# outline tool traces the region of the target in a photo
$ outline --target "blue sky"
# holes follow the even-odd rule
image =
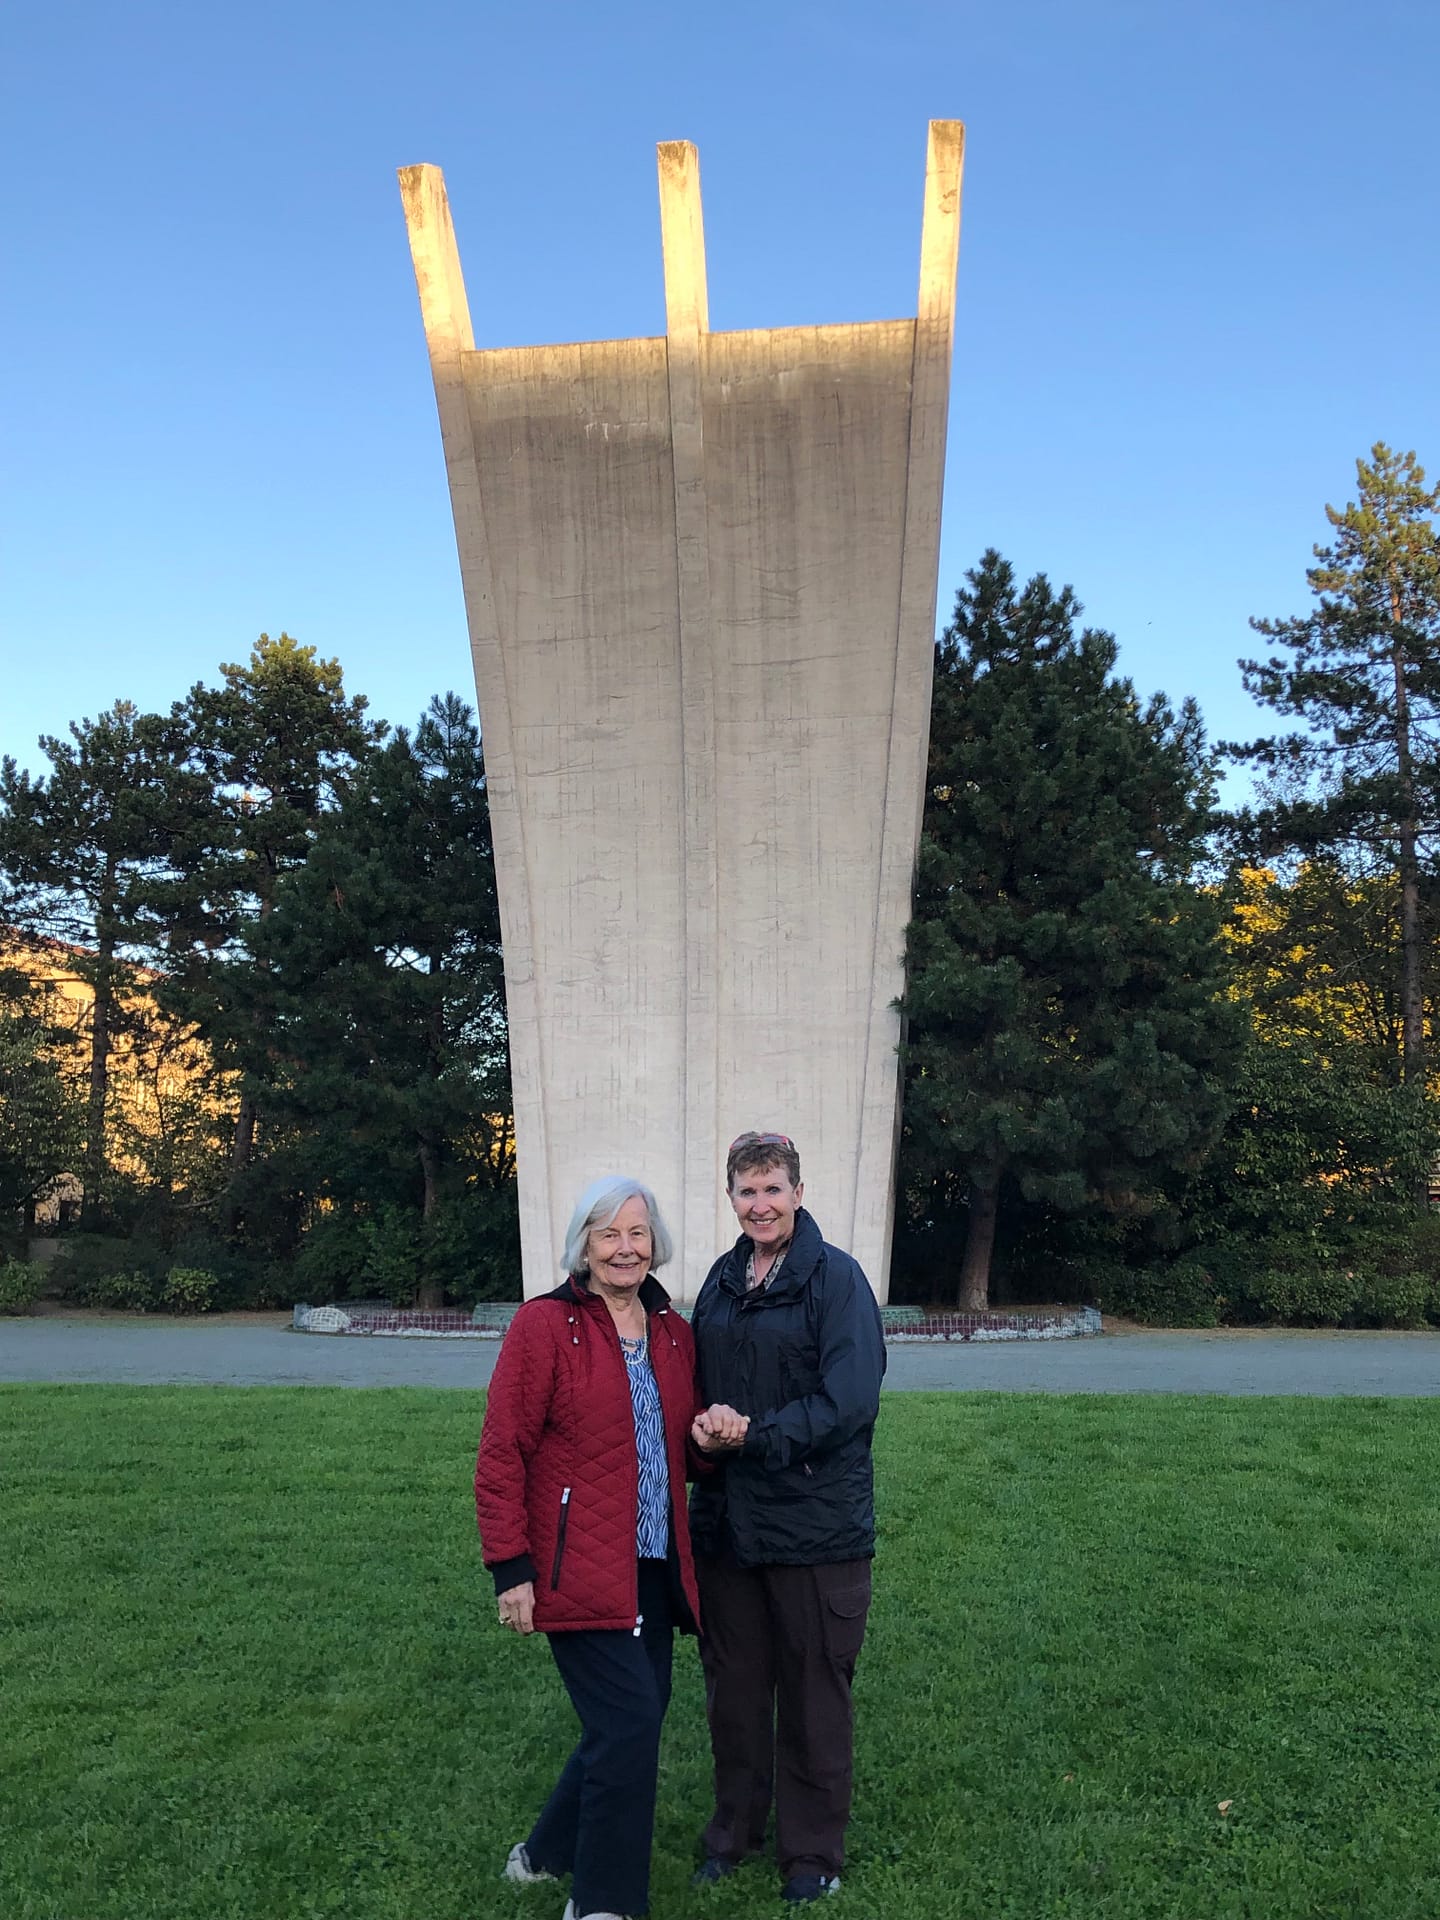
[[[714,327],[884,318],[913,312],[927,119],[957,116],[969,131],[941,579],[942,619],[964,570],[986,545],[1074,587],[1143,692],[1193,693],[1221,737],[1264,726],[1239,686],[1248,614],[1300,612],[1324,503],[1352,497],[1355,458],[1381,437],[1440,467],[1435,116],[1440,10],[1429,1],[1252,0],[829,4],[459,6],[431,0],[189,6],[50,2],[11,10],[0,34],[9,181],[3,343],[8,389],[0,624],[0,750],[39,768],[36,737],[124,697],[159,708],[281,628],[343,660],[348,684],[390,721],[411,722],[434,691],[473,692],[439,438],[394,169],[424,159],[445,168],[479,343],[499,345],[664,331],[653,146],[683,136],[700,146]]]

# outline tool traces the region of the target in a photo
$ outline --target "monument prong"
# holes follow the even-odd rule
[[[698,151],[688,140],[659,144],[657,158],[667,322],[666,357],[670,411],[675,532],[684,830],[682,855],[685,937],[684,1063],[686,1130],[682,1150],[682,1214],[698,1240],[697,1222],[708,1226],[717,1213],[716,1166],[718,1151],[718,929],[715,756],[715,667],[710,618],[709,515],[706,491],[703,394],[708,322],[708,292]]]
[[[901,1113],[893,1082],[901,1026],[894,1005],[904,988],[903,952],[884,903],[911,899],[925,792],[938,592],[938,561],[958,260],[964,128],[959,121],[931,121],[928,131],[917,316],[915,324],[900,586],[872,973],[874,991],[866,1050],[852,1245],[892,1244],[895,1178]]]
[[[676,334],[693,329],[703,334],[709,330],[707,273],[698,149],[689,141],[660,142],[657,152],[667,323],[667,333]]]
[[[492,560],[471,411],[466,396],[465,367],[474,345],[468,301],[442,169],[424,163],[399,169],[399,182],[433,380],[451,500],[482,733],[504,959],[505,988],[515,1126],[530,1144],[517,1182],[522,1244],[541,1247],[552,1238],[547,1116],[541,1091],[545,1078],[533,956],[532,891],[527,884],[497,879],[527,872],[525,819],[517,788],[511,704],[495,601]]]

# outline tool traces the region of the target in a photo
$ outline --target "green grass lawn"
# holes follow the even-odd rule
[[[837,1919],[1200,1920],[1440,1916],[1440,1402],[912,1395],[887,1398],[878,1453],[882,1537],[871,1628],[860,1670],[857,1798],[845,1892],[825,1910]],[[0,1388],[0,1920],[376,1920],[559,1919],[564,1891],[510,1889],[496,1879],[509,1844],[525,1833],[575,1727],[543,1642],[502,1635],[475,1544],[469,1482],[481,1397],[441,1391]],[[652,1911],[659,1920],[779,1913],[774,1872],[754,1865],[711,1893],[688,1887],[707,1774],[698,1667],[683,1642],[666,1741]]]

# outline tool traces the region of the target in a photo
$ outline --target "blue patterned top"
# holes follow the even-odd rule
[[[669,1488],[663,1417],[656,1379],[649,1360],[645,1337],[633,1339],[620,1336],[630,1387],[635,1428],[638,1469],[637,1557],[663,1559],[667,1556],[669,1533]]]

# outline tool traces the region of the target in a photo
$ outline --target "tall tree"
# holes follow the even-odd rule
[[[63,1037],[50,1025],[43,997],[34,991],[24,973],[0,965],[0,1228],[20,1213],[29,1225],[37,1198],[61,1175],[71,1172],[83,1147],[83,1110],[64,1066]]]
[[[246,1066],[231,1142],[232,1179],[221,1209],[223,1226],[234,1231],[256,1139],[259,1084],[277,1013],[266,956],[243,937],[247,923],[269,919],[283,875],[304,865],[320,823],[355,763],[387,729],[366,718],[367,700],[346,695],[340,663],[284,634],[259,636],[246,663],[222,665],[219,687],[197,684],[177,712],[189,733],[191,764],[207,781],[211,798],[207,833],[194,845],[183,883],[171,896],[171,997],[195,1020],[223,1064]]]
[[[1235,817],[1241,834],[1261,853],[1292,846],[1304,853],[1362,851],[1392,862],[1399,882],[1401,1067],[1406,1081],[1423,1082],[1425,1073],[1424,950],[1422,927],[1422,871],[1426,846],[1440,826],[1440,488],[1430,486],[1413,452],[1397,453],[1377,442],[1369,461],[1357,460],[1358,499],[1342,509],[1325,507],[1334,538],[1314,549],[1316,564],[1306,574],[1317,605],[1305,616],[1251,621],[1254,629],[1287,650],[1268,659],[1240,661],[1247,690],[1261,702],[1305,722],[1309,731],[1262,738],[1230,750],[1269,776],[1260,806]]]
[[[254,935],[280,997],[280,1041],[271,1096],[327,1143],[331,1170],[344,1158],[385,1158],[403,1174],[397,1195],[414,1197],[419,1217],[418,1275],[422,1304],[439,1304],[439,1283],[424,1246],[445,1203],[476,1178],[507,1181],[510,1103],[498,918],[482,753],[472,711],[451,693],[433,701],[412,736],[404,729],[365,757],[337,809],[324,819],[304,866],[281,881],[272,917]]]
[[[124,1014],[122,988],[130,962],[150,956],[160,933],[160,903],[196,827],[203,785],[184,769],[187,741],[181,719],[143,714],[123,700],[96,719],[71,724],[69,741],[45,735],[39,744],[52,765],[49,775],[31,776],[8,756],[0,767],[0,871],[7,881],[4,918],[33,936],[59,940],[70,947],[75,968],[91,989],[82,1220],[98,1225],[104,1210],[107,1179],[106,1124],[111,1055]]]
[[[1129,681],[1115,677],[1116,642],[1101,631],[1075,631],[1081,608],[1068,586],[1057,594],[1040,575],[1018,592],[1010,565],[991,549],[957,596],[954,618],[938,645],[928,779],[914,918],[909,928],[902,1175],[914,1209],[969,1216],[958,1297],[966,1308],[986,1304],[996,1225],[1008,1189],[1063,1211],[1144,1209],[1168,1173],[1198,1160],[1223,1124],[1244,1014],[1225,994],[1218,903],[1192,885],[1212,797],[1213,771],[1193,703],[1176,715],[1158,695],[1142,708]]]

